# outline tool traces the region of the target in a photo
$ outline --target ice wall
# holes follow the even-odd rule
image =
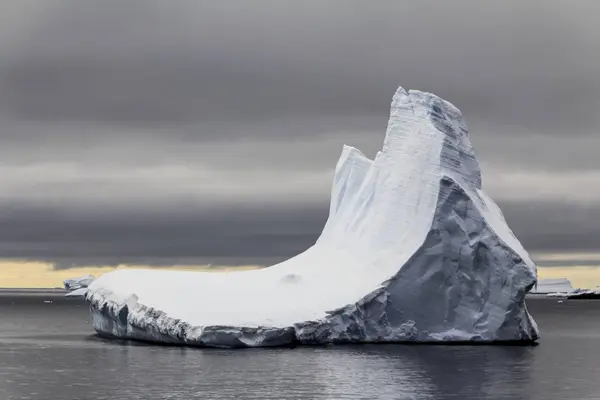
[[[198,345],[231,347],[280,345],[294,343],[376,342],[385,341],[533,341],[538,339],[538,330],[525,305],[525,295],[536,283],[536,266],[507,225],[499,208],[482,190],[480,169],[468,137],[466,125],[458,109],[433,94],[399,88],[393,97],[389,121],[382,149],[372,162],[353,147],[345,146],[335,169],[328,220],[317,242],[304,252],[284,262],[265,269],[227,273],[182,272],[149,270],[123,270],[105,274],[91,284],[86,296],[92,311],[94,327],[99,333],[117,337]]]

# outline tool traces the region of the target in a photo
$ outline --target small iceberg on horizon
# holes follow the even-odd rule
[[[562,295],[566,296],[566,295],[574,290],[573,286],[569,280],[565,278],[546,278],[542,279],[539,279],[536,285],[531,289],[530,294],[544,294],[549,296],[558,297]]]
[[[540,279],[530,292],[532,294],[545,295],[549,297],[559,297],[571,299],[600,299],[600,286],[592,289],[578,288],[574,288],[569,280],[565,278],[547,278],[545,279]]]
[[[600,286],[597,287],[593,289],[576,289],[572,292],[568,293],[566,297],[569,299],[600,299]]]
[[[93,275],[89,274],[81,277],[67,279],[63,281],[64,288],[69,291],[65,296],[69,297],[73,297],[84,296],[87,291],[88,286],[96,279]]]

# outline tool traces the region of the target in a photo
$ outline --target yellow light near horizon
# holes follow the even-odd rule
[[[574,288],[592,288],[600,286],[600,267],[594,266],[570,266],[568,267],[538,267],[538,279],[549,278],[565,278],[569,279]]]
[[[51,263],[8,260],[0,260],[0,288],[52,288],[63,287],[63,280],[90,274],[97,277],[105,273],[120,269],[132,269],[147,268],[221,273],[262,268],[263,267],[255,265],[212,267],[208,265],[156,267],[141,265],[102,266],[92,267],[80,267],[65,269],[54,269]],[[574,287],[589,288],[600,286],[600,267],[578,266],[571,266],[567,267],[538,267],[538,275],[539,279],[548,278],[566,278],[570,280]]]
[[[54,269],[51,263],[20,261],[9,261],[0,261],[0,288],[63,288],[63,280],[90,274],[98,277],[106,273],[120,269],[138,269],[142,268],[178,270],[221,273],[261,268],[255,265],[237,266],[210,267],[209,265],[156,267],[139,265],[104,266],[90,267],[80,267],[64,269]]]
[[[569,261],[579,261],[598,260],[600,267],[600,253],[596,252],[578,252],[560,253],[552,252],[554,253],[546,252],[531,252],[530,255],[536,263],[540,263],[550,261],[560,261],[564,262]]]

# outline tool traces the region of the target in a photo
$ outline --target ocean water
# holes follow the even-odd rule
[[[528,299],[528,307],[540,326],[542,338],[538,346],[481,346],[369,345],[229,350],[156,346],[99,339],[92,331],[86,305],[82,300],[65,298],[59,293],[6,291],[0,291],[0,399],[80,400],[177,399],[468,399],[600,399],[600,301],[588,300],[561,301],[547,298]]]

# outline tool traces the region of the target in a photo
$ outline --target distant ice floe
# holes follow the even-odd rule
[[[555,295],[559,293],[563,293],[566,294],[570,292],[574,289],[571,283],[568,279],[564,278],[553,278],[549,279],[539,279],[536,285],[531,289],[530,293],[535,294],[551,294]]]
[[[569,293],[568,293],[566,297],[570,299],[600,299],[600,287],[597,287],[593,289],[577,289]]]
[[[87,275],[82,277],[67,279],[63,281],[65,289],[70,291],[64,296],[71,297],[83,296],[87,291],[88,286],[96,279],[93,275]]]
[[[85,296],[90,306],[94,329],[104,336],[189,345],[220,347],[245,347],[360,342],[473,342],[536,341],[539,336],[538,327],[526,308],[525,295],[537,282],[536,265],[507,225],[501,210],[482,188],[480,168],[467,133],[466,123],[459,110],[448,102],[430,93],[399,88],[393,97],[388,125],[381,151],[372,161],[352,146],[344,146],[334,173],[328,221],[316,243],[304,252],[272,267],[256,270],[224,273],[154,270],[119,270],[105,274],[91,283]]]
[[[550,279],[540,279],[530,292],[532,294],[536,294],[545,295],[549,297],[557,297],[573,299],[589,299],[600,298],[600,287],[593,289],[574,288],[569,280],[565,278],[554,278]]]

